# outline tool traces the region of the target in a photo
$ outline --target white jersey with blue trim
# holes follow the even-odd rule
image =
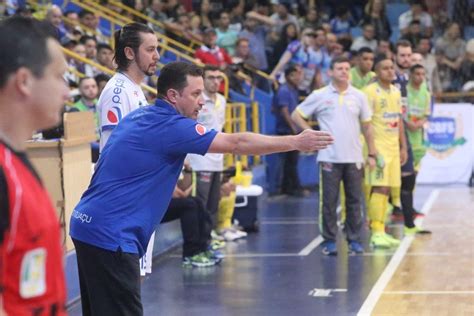
[[[129,77],[122,73],[118,72],[108,81],[101,94],[97,104],[97,109],[99,114],[100,134],[100,151],[102,151],[112,132],[120,121],[131,112],[143,106],[148,105],[148,103],[140,86],[132,81]]]

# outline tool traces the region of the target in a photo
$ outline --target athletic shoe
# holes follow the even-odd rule
[[[183,258],[183,266],[203,267],[207,267],[215,265],[217,261],[208,257],[204,251],[193,256]]]
[[[414,210],[413,214],[413,218],[414,220],[418,218],[422,218],[426,215],[423,213],[419,212],[416,210]]]
[[[324,255],[331,256],[336,256],[337,254],[337,247],[335,241],[329,240],[328,240],[323,243],[323,247],[322,252]]]
[[[404,234],[407,236],[412,236],[416,234],[431,234],[432,232],[428,230],[423,230],[423,229],[416,226],[409,228],[405,226],[404,229]]]
[[[212,240],[210,244],[210,248],[214,250],[220,249],[224,247],[225,247],[226,244],[225,241],[221,241],[217,240],[213,239],[215,240]]]
[[[391,243],[385,238],[385,234],[383,233],[373,233],[370,240],[370,244],[375,248],[385,248],[383,249],[389,248],[391,247]]]
[[[231,229],[238,235],[239,235],[239,238],[244,238],[248,236],[248,233],[238,228],[233,226]]]
[[[391,217],[392,222],[403,222],[404,220],[403,213],[399,206],[393,206]]]
[[[385,233],[384,236],[385,239],[389,242],[392,247],[398,246],[399,245],[401,241],[398,239],[397,239],[390,235]]]
[[[359,242],[355,241],[350,241],[348,245],[348,252],[351,254],[362,254],[364,253],[364,249],[362,245]]]
[[[205,256],[211,260],[215,261],[216,264],[220,263],[225,257],[225,256],[221,251],[217,250],[208,249],[205,253]]]
[[[233,241],[238,239],[241,238],[241,235],[235,232],[234,230],[230,229],[225,229],[221,231],[220,231],[219,235],[223,237],[225,241]]]
[[[225,240],[223,236],[219,235],[215,230],[212,230],[211,233],[211,238],[214,240],[223,241]]]

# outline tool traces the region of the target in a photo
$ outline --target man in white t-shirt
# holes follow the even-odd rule
[[[122,119],[131,112],[139,108],[148,104],[140,85],[147,76],[151,76],[155,74],[160,56],[157,50],[158,44],[157,38],[152,29],[143,24],[137,23],[132,23],[126,25],[115,33],[115,61],[118,67],[117,72],[108,82],[103,90],[97,103],[97,107],[99,115],[100,135],[100,151],[102,151],[115,128]],[[145,273],[151,273],[152,254],[154,243],[154,233],[149,242],[146,255],[140,261],[141,275],[145,275]]]
[[[188,155],[189,162],[194,173],[195,185],[195,196],[202,201],[204,206],[211,216],[213,229],[217,227],[217,215],[220,197],[221,179],[224,166],[224,158],[223,154],[213,153],[209,153],[203,156],[194,154]],[[202,94],[204,100],[204,104],[198,115],[197,121],[209,130],[213,129],[219,132],[223,129],[225,121],[226,100],[223,95],[218,93],[219,87],[223,79],[222,71],[216,66],[207,65],[204,69],[204,90]]]

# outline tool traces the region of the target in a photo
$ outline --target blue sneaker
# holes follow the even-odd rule
[[[364,249],[362,245],[359,242],[355,241],[349,241],[348,250],[349,253],[352,254],[362,254],[364,253]]]
[[[323,247],[322,252],[324,255],[332,256],[336,256],[337,254],[337,249],[335,241],[329,240],[328,240],[323,243]]]

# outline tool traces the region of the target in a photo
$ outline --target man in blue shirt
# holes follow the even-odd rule
[[[125,117],[113,131],[101,154],[91,183],[73,212],[70,224],[70,233],[76,248],[79,272],[84,315],[143,315],[140,293],[139,257],[143,255],[153,231],[162,218],[167,208],[187,154],[224,153],[259,155],[293,150],[312,151],[326,148],[333,140],[329,133],[307,130],[298,135],[274,137],[250,133],[227,134],[207,129],[195,120],[204,103],[202,96],[203,86],[202,70],[195,65],[182,62],[174,62],[165,66],[161,71],[157,86],[158,98],[155,105],[137,109]]]
[[[300,65],[290,65],[285,71],[285,75],[286,83],[280,86],[273,100],[273,109],[276,116],[276,133],[279,135],[296,135],[299,130],[291,118],[291,114],[299,103],[299,99],[298,86],[303,77],[303,72]],[[298,151],[289,151],[281,155],[281,159],[283,163],[283,172],[281,184],[281,191],[283,194],[294,195],[301,195],[302,192],[297,171],[298,159]]]

